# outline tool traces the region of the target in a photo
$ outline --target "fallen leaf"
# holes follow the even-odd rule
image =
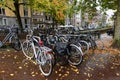
[[[17,59],[17,55],[16,56],[15,54],[14,59]]]
[[[5,73],[4,69],[3,71],[0,72]]]
[[[118,76],[120,76],[120,74],[118,73],[115,74]]]
[[[8,55],[9,58],[11,55]]]
[[[24,74],[27,74],[25,71]]]
[[[104,76],[104,74],[101,75]]]
[[[95,65],[98,66],[98,64]]]
[[[14,76],[14,74],[10,74],[10,76]]]
[[[62,74],[59,74],[60,77]]]
[[[87,74],[89,78],[91,77],[90,73]]]
[[[2,59],[6,58],[4,57],[3,55]]]
[[[34,73],[37,75],[38,73],[39,72]]]
[[[22,69],[22,67],[20,66],[17,68]]]
[[[109,68],[112,69],[114,69],[114,67]]]
[[[32,77],[36,76],[34,75],[33,73]]]
[[[67,74],[69,74],[69,71],[66,71]]]
[[[63,74],[66,76],[68,76],[68,74]]]
[[[55,71],[56,75],[58,72],[59,71]]]
[[[7,49],[8,52],[11,50]]]
[[[33,72],[30,73],[33,74],[34,74],[34,70]]]
[[[62,69],[61,68],[57,71],[61,71]]]
[[[84,75],[87,75],[86,71],[85,73],[84,71]]]

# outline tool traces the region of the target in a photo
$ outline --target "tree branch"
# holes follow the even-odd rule
[[[15,13],[15,10],[14,10],[10,7],[6,5],[3,5],[9,9],[14,13]]]
[[[6,4],[1,3],[1,4],[9,9],[14,13],[15,13],[15,10],[14,10]]]

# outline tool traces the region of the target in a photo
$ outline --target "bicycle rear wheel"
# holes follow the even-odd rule
[[[83,54],[84,55],[89,49],[89,45],[86,41],[82,40],[80,40],[79,43],[78,43],[82,50]]]
[[[83,55],[82,50],[79,50],[81,49],[77,46],[73,44],[70,44],[70,48],[69,53],[68,62],[73,65],[77,65],[76,66],[80,64],[82,61],[82,53]]]
[[[52,73],[52,70],[53,70],[53,62],[52,62],[52,57],[54,56],[52,54],[46,54],[46,57],[47,59],[42,59],[42,58],[45,58],[45,56],[42,56],[42,57],[38,57],[41,58],[41,61],[44,62],[42,64],[39,64],[39,68],[42,73],[44,76],[49,76]],[[42,60],[44,60],[44,61],[42,61]],[[45,61],[46,60],[46,61]]]
[[[31,43],[32,42],[26,41],[24,43],[23,41],[22,50],[22,51],[26,57],[31,59],[32,58],[34,57],[34,53],[33,46]]]

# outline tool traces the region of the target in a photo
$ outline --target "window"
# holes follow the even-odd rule
[[[33,23],[37,22],[37,19],[33,19]]]
[[[0,18],[0,25],[7,25],[7,19],[5,18]]]
[[[24,16],[28,16],[28,7],[26,6],[24,6]]]
[[[26,28],[28,28],[27,23],[27,19],[24,19],[25,27]]]
[[[24,16],[28,16],[28,6],[26,5],[24,5]],[[29,2],[29,0],[23,0],[23,3],[28,4]]]
[[[48,20],[51,18],[49,16],[45,16],[47,21]]]
[[[5,15],[5,9],[1,7],[0,10],[0,14]]]
[[[3,18],[3,25],[7,25],[7,19],[5,18]]]
[[[0,25],[3,25],[3,22],[1,17],[0,20]]]
[[[25,27],[23,28],[29,28],[30,27],[29,23],[30,25],[30,19],[25,18],[24,21],[24,25]]]

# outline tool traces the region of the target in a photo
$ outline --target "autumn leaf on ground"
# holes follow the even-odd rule
[[[116,73],[116,76],[120,76],[120,74],[118,73]]]
[[[14,74],[10,74],[10,76],[14,76]]]

